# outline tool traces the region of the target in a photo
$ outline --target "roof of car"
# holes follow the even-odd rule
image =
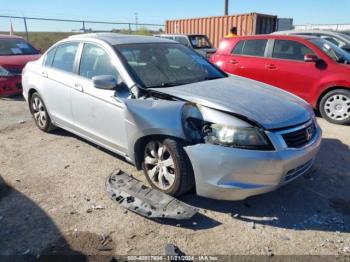
[[[321,33],[335,35],[333,34],[338,34],[339,32],[327,30],[315,30],[309,29],[311,30],[291,30],[275,32],[272,34],[290,34],[307,33]]]
[[[245,36],[241,36],[229,38],[225,38],[228,39],[266,39],[282,39],[291,40],[300,39],[300,38],[308,40],[309,39],[313,39],[317,38],[316,36],[302,35],[286,35],[280,34],[282,35],[274,34],[272,34],[267,35],[263,35]]]
[[[113,33],[91,33],[87,34],[82,34],[70,36],[69,39],[81,39],[81,40],[94,38],[95,39],[103,40],[103,41],[107,42],[112,45],[128,44],[143,43],[177,43],[173,41],[168,39],[167,39],[156,37],[147,36],[133,35],[129,35]]]
[[[0,38],[8,38],[6,39],[11,38],[23,38],[21,36],[13,35],[0,34]]]

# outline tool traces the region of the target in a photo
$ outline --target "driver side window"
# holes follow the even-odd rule
[[[83,50],[82,52],[79,70],[79,75],[87,78],[91,79],[96,76],[107,75],[114,76],[116,80],[120,79],[119,75],[116,69],[112,63],[110,57],[106,51],[102,48],[96,45],[87,43],[88,44],[84,44]]]

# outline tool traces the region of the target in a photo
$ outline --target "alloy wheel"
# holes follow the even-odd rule
[[[32,105],[33,115],[36,122],[41,129],[44,129],[47,123],[47,113],[43,104],[43,103],[39,97],[35,97],[33,100]]]
[[[167,147],[162,143],[158,141],[151,141],[146,145],[144,154],[144,158],[145,168],[146,174],[155,186],[162,190],[166,190],[170,189],[173,185],[175,181],[175,167],[174,160],[169,151]]]

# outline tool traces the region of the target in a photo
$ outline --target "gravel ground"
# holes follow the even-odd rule
[[[199,255],[350,255],[350,126],[336,126],[319,119],[324,135],[323,143],[312,173],[276,191],[265,195],[250,198],[244,201],[230,202],[209,200],[192,195],[184,196],[182,200],[201,209],[200,214],[195,216],[191,221],[181,222],[164,222],[149,220],[127,211],[110,200],[105,193],[105,179],[116,167],[144,181],[143,174],[122,159],[63,130],[57,130],[51,134],[43,133],[36,128],[28,112],[27,106],[21,97],[11,99],[0,99],[0,255],[23,254],[52,254],[117,255],[162,255],[167,244],[171,243],[176,245],[186,254]]]

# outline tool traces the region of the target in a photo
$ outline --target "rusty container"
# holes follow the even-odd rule
[[[264,34],[268,34],[273,32],[276,30],[277,16],[255,13],[248,14],[243,14],[228,16],[218,16],[212,17],[196,18],[173,20],[166,20],[166,33],[173,34],[203,34],[207,35],[214,46],[217,47],[225,35],[229,34],[230,29],[234,26],[236,26],[238,30],[238,34],[243,36],[247,35]]]

